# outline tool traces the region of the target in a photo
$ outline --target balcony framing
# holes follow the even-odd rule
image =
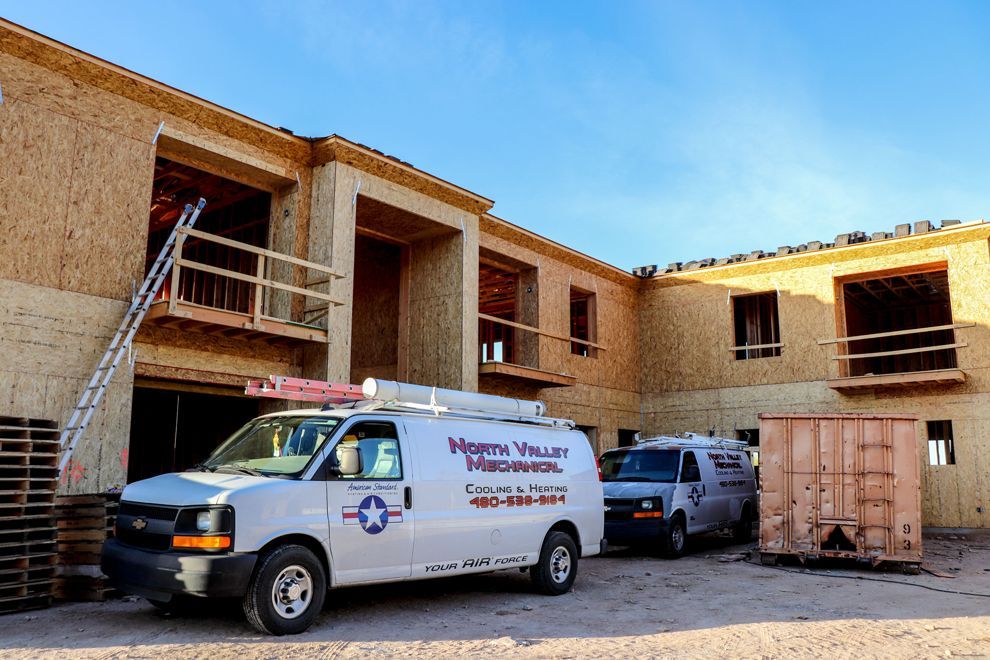
[[[343,277],[328,267],[312,262],[191,228],[179,228],[174,251],[174,261],[168,298],[153,304],[146,317],[146,321],[165,327],[214,334],[237,339],[260,340],[270,343],[329,342],[328,330],[313,323],[327,315],[330,308],[344,304],[327,294],[307,287],[324,284]],[[180,284],[183,271],[198,271],[250,284],[253,288],[248,312],[211,307],[181,299]],[[243,273],[183,258],[183,244],[190,238],[210,242],[256,255],[255,274]],[[284,291],[320,301],[316,306],[305,306],[307,313],[317,312],[300,322],[265,314],[266,291]],[[282,262],[306,269],[306,289],[277,281],[267,276],[267,268],[273,262]],[[311,269],[321,275],[314,280],[308,280]]]

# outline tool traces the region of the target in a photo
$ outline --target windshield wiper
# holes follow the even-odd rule
[[[235,465],[220,465],[213,469],[214,472],[230,472],[242,474],[246,474],[252,476],[267,476],[261,471],[250,467]]]
[[[203,463],[198,463],[185,471],[194,471],[211,472],[215,472],[217,468],[208,466]]]

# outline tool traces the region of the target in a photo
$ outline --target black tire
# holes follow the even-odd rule
[[[773,553],[760,553],[760,561],[762,565],[769,566],[774,566],[778,565],[778,555]]]
[[[681,557],[685,554],[687,546],[687,534],[683,514],[677,513],[671,517],[663,542],[662,555],[668,559],[676,559]]]
[[[748,503],[743,506],[740,519],[733,528],[733,538],[736,542],[741,543],[750,542],[752,539],[752,534],[753,520],[751,510]]]
[[[902,570],[903,574],[908,575],[919,575],[921,572],[921,565],[916,563],[902,563]]]
[[[544,594],[554,596],[561,595],[570,591],[577,574],[578,554],[576,544],[571,536],[563,532],[551,531],[546,537],[542,546],[538,563],[530,568],[530,574],[532,582],[537,591]]]
[[[309,549],[298,545],[284,545],[273,549],[259,559],[255,572],[243,600],[243,609],[249,623],[260,632],[273,635],[298,634],[308,629],[321,612],[326,594],[326,576],[321,562]],[[278,597],[276,589],[283,595]]]

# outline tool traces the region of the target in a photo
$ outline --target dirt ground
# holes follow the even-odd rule
[[[539,657],[760,657],[830,656],[836,658],[990,656],[990,598],[946,593],[922,588],[990,594],[990,534],[926,536],[926,565],[955,578],[942,578],[926,573],[916,576],[827,565],[809,570],[800,566],[764,567],[755,561],[719,561],[728,555],[745,551],[751,546],[732,546],[720,538],[695,541],[693,555],[672,562],[627,549],[611,550],[605,557],[582,560],[574,592],[554,599],[530,593],[528,576],[516,572],[333,591],[318,623],[306,634],[280,638],[262,637],[249,628],[236,608],[217,606],[207,615],[174,617],[161,614],[144,601],[130,598],[102,603],[63,604],[49,609],[0,617],[0,656],[5,658],[228,657],[277,657],[322,658],[379,655],[414,657],[504,656]]]

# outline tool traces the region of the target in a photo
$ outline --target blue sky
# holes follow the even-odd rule
[[[837,233],[858,229],[871,232],[920,219],[982,219],[990,208],[990,2],[551,2],[347,2],[241,0],[235,2],[0,2],[0,15],[69,44],[258,119],[309,136],[335,133],[389,153],[496,201],[494,214],[621,267],[713,257],[816,240],[831,241]]]

